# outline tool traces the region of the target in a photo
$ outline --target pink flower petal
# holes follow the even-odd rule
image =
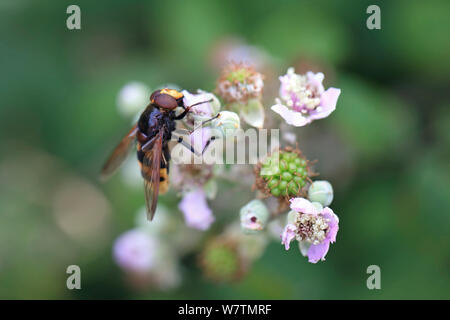
[[[320,104],[317,109],[310,113],[310,118],[313,119],[321,119],[326,117],[330,115],[336,108],[337,101],[340,94],[341,90],[336,88],[328,88],[321,96],[321,100]]]
[[[308,251],[308,261],[311,263],[316,263],[321,260],[325,260],[325,257],[329,249],[329,243],[330,242],[325,239],[323,242],[317,245],[311,245]]]
[[[338,222],[339,224],[339,219],[329,207],[325,207],[327,208],[324,208],[321,214],[321,215],[329,220],[328,224],[329,228],[329,230],[327,234],[327,239],[333,244],[336,240],[337,233],[339,229]]]
[[[294,198],[289,201],[291,202],[290,207],[291,209],[301,213],[314,215],[318,214],[318,211],[316,207],[308,200],[304,198]]]
[[[309,85],[313,87],[317,92],[318,94],[322,94],[324,92],[324,88],[322,83],[324,79],[324,74],[320,72],[318,73],[314,73],[309,71],[306,74]]]
[[[190,227],[195,228],[200,230],[204,230],[208,229],[215,219],[210,208],[208,206],[206,199],[206,195],[202,189],[198,189],[185,194],[182,200],[179,205],[179,209],[183,212],[186,224]]]
[[[188,90],[183,90],[182,92],[184,96],[183,103],[184,101],[185,106],[189,106],[199,102],[206,101],[210,99],[211,97],[207,93],[203,93],[193,94],[187,91]],[[209,117],[213,115],[212,112],[213,108],[211,107],[211,103],[204,103],[193,107],[191,110],[194,114],[198,114],[207,116]]]
[[[113,251],[113,255],[116,262],[123,269],[133,272],[148,272],[156,263],[155,251],[157,247],[157,243],[155,239],[142,231],[134,229],[127,232],[118,237],[114,244]]]
[[[299,112],[294,111],[281,104],[276,104],[271,107],[272,110],[277,113],[285,120],[287,124],[298,127],[304,126],[310,122],[310,120],[306,118]]]
[[[325,257],[329,249],[330,243],[336,242],[336,237],[339,227],[338,228],[339,219],[330,208],[326,207],[320,214],[329,220],[328,222],[329,230],[326,237],[323,242],[317,245],[311,245],[307,252],[308,257],[310,263],[316,263],[320,260],[325,260]]]
[[[296,228],[296,226],[292,224],[287,224],[281,236],[282,241],[281,243],[285,245],[285,249],[288,250],[289,250],[290,246],[290,242],[295,238]]]

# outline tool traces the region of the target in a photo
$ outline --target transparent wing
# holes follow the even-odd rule
[[[131,146],[135,139],[137,132],[137,125],[135,125],[125,137],[121,141],[114,150],[104,165],[101,171],[101,179],[103,180],[107,178],[115,172],[118,167],[122,164],[126,157]]]
[[[142,175],[144,179],[145,196],[146,198],[147,215],[149,220],[152,220],[154,216],[156,210],[159,191],[160,177],[160,173],[162,154],[163,130],[161,130],[157,137],[151,150],[145,153],[143,161],[142,171]]]

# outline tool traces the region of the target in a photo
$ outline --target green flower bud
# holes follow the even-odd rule
[[[240,121],[239,117],[236,113],[229,111],[221,111],[218,118],[214,119],[211,124],[211,128],[212,128],[214,133],[221,137],[225,137],[234,135],[239,128],[240,130]]]
[[[251,234],[257,233],[262,230],[263,230],[269,218],[270,213],[264,203],[260,200],[255,199],[249,202],[248,204],[241,208],[240,213],[241,227],[244,233]]]
[[[332,203],[333,197],[333,190],[332,186],[328,181],[322,180],[320,181],[314,181],[311,185],[308,191],[308,197],[311,202],[318,202],[322,205],[324,206],[328,206]]]
[[[206,276],[211,279],[220,282],[225,282],[234,280],[240,277],[243,272],[243,262],[238,249],[237,244],[232,241],[228,241],[216,238],[205,247],[200,257],[200,266]]]
[[[261,257],[264,252],[266,248],[268,243],[268,239],[265,233],[253,234],[241,234],[240,245],[240,250],[244,256],[248,259],[252,261]]]
[[[312,202],[311,204],[316,208],[318,212],[321,212],[323,209],[323,207],[321,203],[317,202]]]

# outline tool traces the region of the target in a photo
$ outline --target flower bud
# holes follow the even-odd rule
[[[333,197],[333,191],[332,186],[328,181],[322,180],[320,181],[316,181],[312,183],[308,191],[308,196],[310,201],[313,202],[318,202],[325,207],[330,205],[332,203]]]
[[[139,82],[130,82],[121,89],[118,95],[117,100],[117,106],[119,111],[123,116],[130,117],[134,116],[145,109],[149,102],[150,88],[143,83]]]
[[[240,121],[239,117],[236,113],[229,111],[222,111],[219,113],[219,117],[213,120],[211,126],[214,132],[214,134],[220,137],[225,137],[234,135],[239,128],[240,130]]]
[[[321,203],[319,202],[312,202],[311,204],[315,207],[317,212],[321,212],[323,209],[323,207]]]
[[[253,234],[249,234],[241,233],[240,246],[240,250],[250,261],[254,261],[262,256],[269,242],[269,240],[265,233]]]
[[[211,241],[204,249],[200,257],[199,262],[201,268],[206,277],[218,282],[225,282],[239,279],[245,271],[244,267],[246,264],[243,259],[244,258],[239,252],[237,243],[230,240],[217,238]]]
[[[267,208],[264,203],[260,200],[255,199],[249,202],[248,204],[241,208],[240,213],[241,227],[244,233],[251,234],[257,233],[265,228],[268,219],[270,214]]]

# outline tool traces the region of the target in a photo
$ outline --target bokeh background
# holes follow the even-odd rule
[[[161,299],[371,299],[450,298],[450,172],[449,168],[450,122],[450,81],[449,1],[172,1],[35,1],[18,0],[0,2],[0,299],[73,299],[88,298]],[[134,226],[135,214],[143,204],[143,189],[128,186],[118,174],[106,184],[98,182],[98,172],[107,154],[130,126],[131,120],[125,119],[117,112],[116,101],[119,90],[129,81],[141,81],[154,88],[164,83],[175,83],[182,88],[213,90],[220,68],[221,55],[230,44],[252,45],[271,59],[272,78],[284,73],[289,65],[300,71],[310,69],[326,73],[325,85],[342,88],[342,94],[335,112],[328,118],[298,130],[299,144],[308,158],[319,159],[316,169],[335,187],[335,199],[332,206],[341,218],[338,240],[332,247],[325,262],[310,265],[296,250],[285,251],[274,241],[241,282],[229,284],[216,284],[205,279],[197,267],[195,257],[189,256],[182,260],[182,285],[170,291],[131,287],[113,260],[111,252],[114,238]],[[250,199],[251,191],[234,200],[232,206],[223,203],[220,196],[211,205],[217,217],[237,215],[240,207]],[[78,264],[82,271],[82,290],[69,291],[66,287],[66,266]],[[366,7],[377,3],[381,8],[382,30],[367,30]],[[81,8],[81,30],[66,29],[66,7],[77,3]],[[381,290],[368,290],[366,268],[373,264],[380,265],[382,274]],[[174,194],[160,198],[173,215],[180,215]]]

